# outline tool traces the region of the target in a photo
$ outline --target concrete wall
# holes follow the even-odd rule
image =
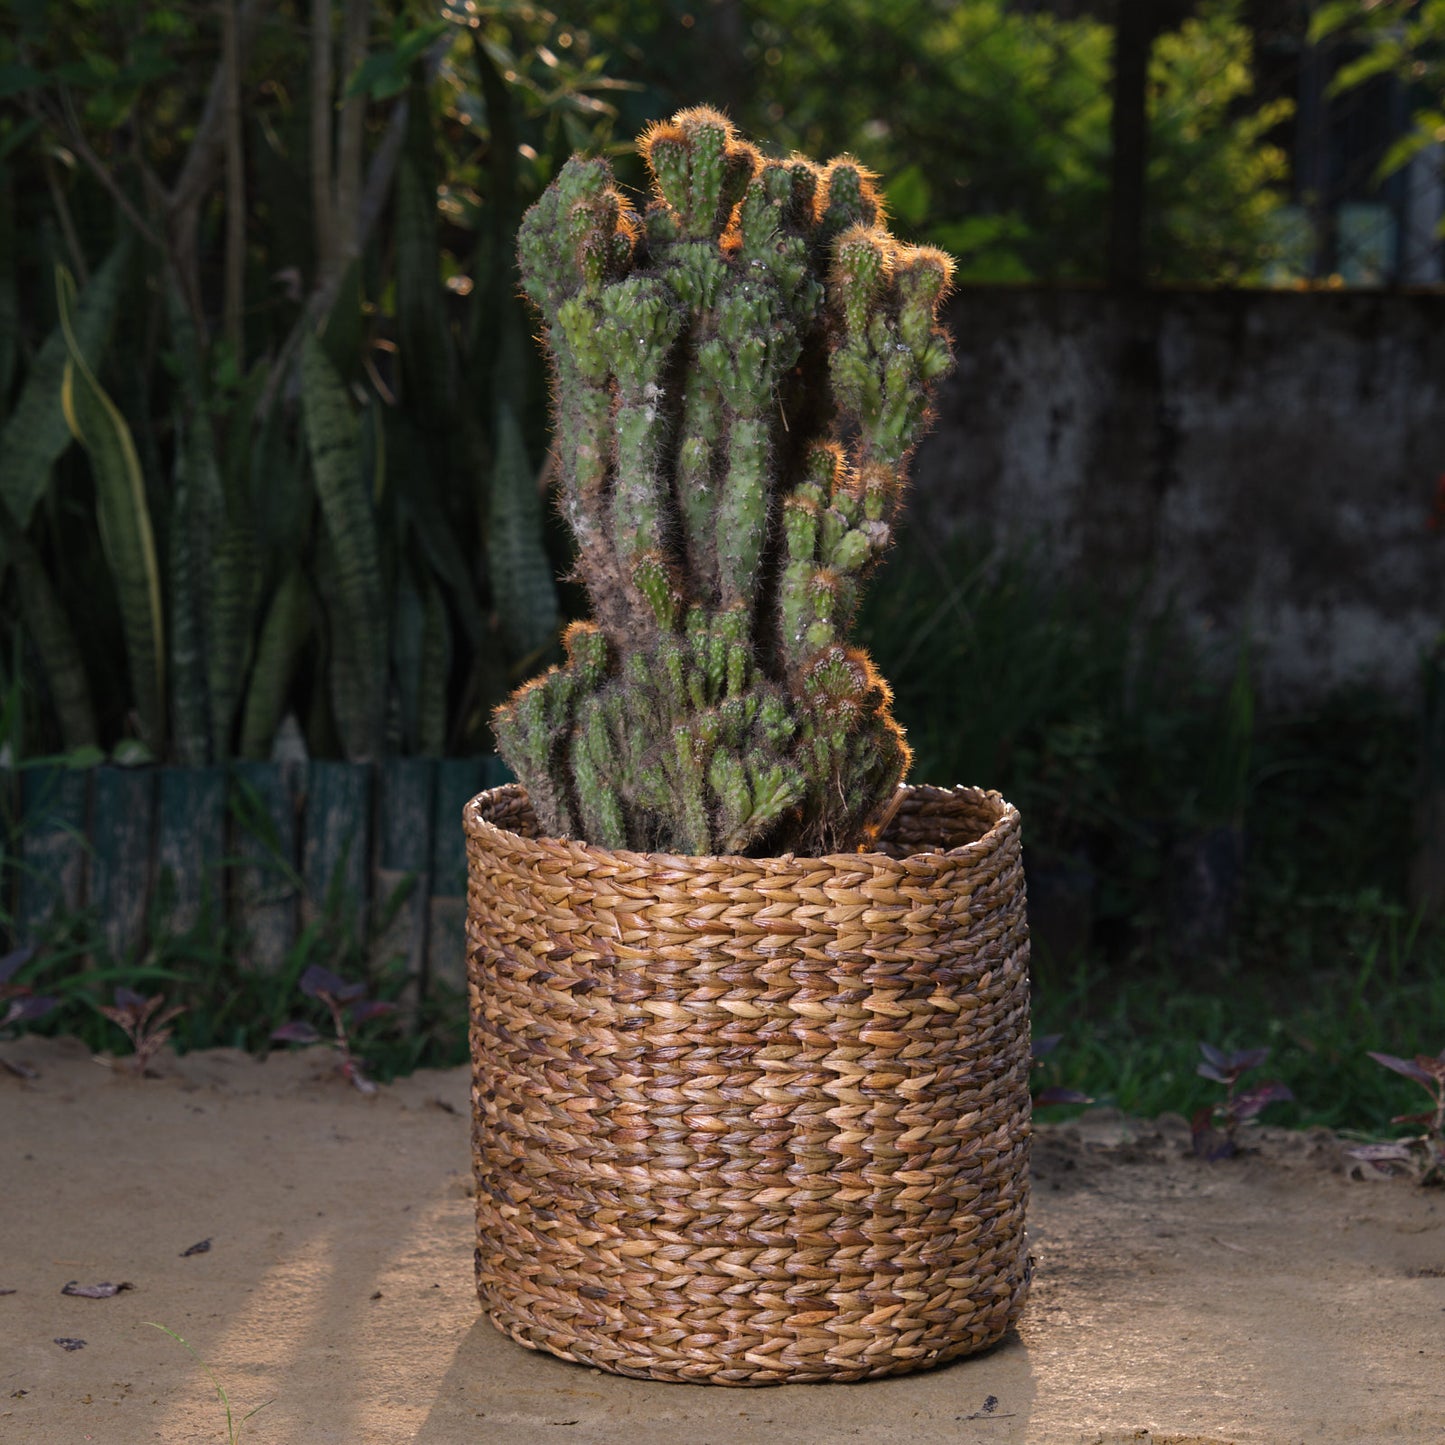
[[[1124,593],[1142,580],[1155,604],[1172,597],[1199,630],[1232,636],[1247,626],[1256,643],[1263,700],[1282,705],[1302,703],[1342,685],[1365,684],[1407,698],[1416,686],[1420,654],[1445,629],[1445,519],[1430,530],[1438,477],[1445,472],[1445,295],[1170,291],[1126,298],[1098,291],[964,290],[950,308],[960,365],[940,396],[938,425],[920,449],[915,466],[914,525],[975,530],[1008,547],[1036,545],[1046,566]]]

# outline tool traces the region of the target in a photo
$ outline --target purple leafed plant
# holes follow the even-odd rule
[[[1237,1085],[1242,1075],[1265,1064],[1271,1051],[1266,1047],[1229,1052],[1202,1042],[1199,1047],[1205,1059],[1197,1067],[1197,1074],[1225,1086],[1225,1100],[1197,1110],[1191,1121],[1194,1154],[1204,1159],[1215,1160],[1231,1157],[1238,1152],[1238,1133],[1241,1128],[1254,1124],[1263,1109],[1273,1103],[1293,1100],[1294,1096],[1287,1086],[1273,1081],[1263,1082],[1238,1092]]]
[[[1094,1102],[1092,1097],[1076,1089],[1051,1085],[1035,1091],[1032,1095],[1032,1103],[1035,1108],[1053,1105],[1086,1105]],[[1035,1037],[1032,1042],[1032,1066],[1037,1067],[1039,1063],[1056,1049],[1062,1038],[1062,1033]]]
[[[353,1051],[350,1030],[395,1012],[395,1003],[371,999],[367,984],[349,982],[319,965],[310,965],[302,975],[299,983],[302,993],[323,1003],[330,1013],[334,1037],[328,1041],[308,1020],[294,1019],[275,1029],[270,1036],[273,1042],[307,1045],[325,1042],[338,1051],[340,1072],[361,1093],[374,1094],[377,1086],[365,1073],[363,1062]]]
[[[33,959],[35,951],[34,947],[21,947],[0,958],[0,1004],[4,1011],[0,1015],[0,1030],[32,1022],[42,1017],[56,1006],[57,1001],[54,997],[37,995],[29,986],[12,981],[19,970]]]
[[[1396,1165],[1415,1175],[1422,1184],[1445,1184],[1445,1049],[1438,1056],[1418,1055],[1409,1060],[1388,1054],[1369,1050],[1369,1056],[1383,1066],[1421,1085],[1432,1096],[1433,1108],[1426,1112],[1393,1116],[1391,1123],[1423,1125],[1425,1130],[1417,1135],[1385,1143],[1365,1145],[1348,1151],[1349,1155],[1387,1174],[1396,1172]]]
[[[144,1077],[153,1057],[171,1037],[170,1023],[186,1010],[180,1005],[165,1007],[164,995],[158,994],[148,998],[126,987],[116,987],[111,1006],[101,1005],[100,1012],[123,1030],[134,1048],[133,1067],[138,1077]]]

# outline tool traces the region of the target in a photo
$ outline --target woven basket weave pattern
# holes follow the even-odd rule
[[[483,794],[468,805],[468,927],[479,1299],[496,1324],[521,1343],[632,1376],[738,1384],[857,1379],[923,1368],[994,1344],[1018,1315],[1027,1285],[1024,1233],[1029,1125],[1027,944],[1017,812],[1000,797],[968,789],[909,788],[878,853],[761,859],[645,855],[538,837],[524,790],[514,785]]]

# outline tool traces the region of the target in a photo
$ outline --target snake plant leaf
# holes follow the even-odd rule
[[[208,679],[211,560],[223,504],[206,401],[202,352],[193,319],[175,276],[167,272],[164,288],[169,337],[181,400],[173,415],[176,440],[170,527],[167,541],[173,747],[176,759],[182,766],[200,766],[212,761],[212,723]]]
[[[190,309],[184,301],[180,285],[175,275],[168,268],[164,285],[167,325],[173,354],[173,362],[181,392],[192,415],[203,414],[206,405],[204,360],[200,341]]]
[[[63,409],[61,395],[64,376],[73,356],[78,356],[92,373],[105,350],[128,273],[131,243],[124,234],[92,277],[78,303],[70,305],[68,318],[58,325],[41,347],[13,410],[0,434],[0,494],[18,525],[28,527],[35,506],[48,486],[52,466],[71,441],[72,432]]]
[[[359,259],[353,257],[342,274],[333,300],[321,327],[320,344],[338,375],[346,382],[362,375],[363,317],[364,302],[362,269]]]
[[[15,374],[19,348],[19,314],[16,276],[13,184],[9,167],[0,164],[0,419],[8,401]]]
[[[207,394],[205,360],[192,318],[172,278],[165,287],[170,334],[187,414],[177,414],[177,463],[171,532],[172,704],[177,731],[176,754],[183,761],[219,761],[229,758],[259,604],[260,581],[254,523],[241,484],[225,485],[218,460]],[[230,432],[249,431],[248,390],[253,405],[257,379],[248,379],[232,415]]]
[[[160,429],[152,424],[152,401],[153,369],[143,365],[124,364],[118,359],[109,369],[107,390],[111,400],[130,428],[144,484],[159,556],[164,556],[170,509],[169,467],[162,456],[159,439]],[[133,297],[122,303],[122,315],[145,302]]]
[[[386,499],[387,487],[387,452],[385,426],[378,407],[369,405],[364,408],[358,419],[358,435],[360,444],[361,466],[363,476],[370,479],[369,486],[373,507],[380,511]]]
[[[353,760],[373,760],[382,754],[385,735],[387,680],[387,621],[377,531],[367,477],[363,472],[358,424],[342,381],[320,340],[309,335],[302,348],[301,381],[305,430],[326,531],[334,556],[334,588],[323,599],[331,631],[330,689],[336,725],[347,756]]]
[[[456,395],[453,347],[443,310],[437,270],[438,241],[435,210],[435,189],[424,180],[423,164],[406,155],[398,166],[395,197],[396,288],[398,360],[402,384],[401,402],[421,420],[446,420],[455,413]]]
[[[176,448],[171,522],[168,543],[168,567],[173,745],[177,761],[183,766],[201,766],[210,761],[211,736],[206,661],[207,571],[214,521],[221,502],[213,472],[206,469],[208,451],[195,440],[195,431],[178,411],[175,418]]]
[[[13,567],[24,622],[43,671],[57,715],[66,751],[98,744],[98,732],[89,683],[75,633],[37,552],[0,500],[0,561]]]
[[[319,526],[310,558],[310,572],[317,600],[314,677],[319,685],[312,685],[307,690],[304,715],[300,720],[308,756],[324,758],[345,757],[346,751],[335,715],[336,678],[349,675],[345,639],[335,623],[324,600],[337,595],[337,568],[330,534],[324,525]]]
[[[165,632],[158,561],[143,477],[131,433],[122,415],[99,385],[85,355],[75,328],[76,308],[73,277],[62,267],[57,269],[57,296],[68,357],[62,376],[61,401],[65,421],[89,455],[95,482],[100,539],[116,588],[136,708],[145,742],[156,756],[164,755],[166,732],[166,671]]]
[[[435,264],[439,245],[437,207],[438,165],[427,82],[419,67],[411,79],[403,156],[398,169],[393,209],[396,252],[396,308],[400,402],[392,430],[407,437],[405,486],[395,489],[403,513],[415,527],[426,560],[446,589],[471,645],[479,644],[484,627],[474,560],[465,557],[457,536],[470,534],[477,522],[467,498],[479,494],[489,458],[477,458],[469,444],[476,428],[460,424],[468,409],[458,405],[460,363]]]
[[[241,384],[229,409],[225,427],[226,439],[224,451],[218,459],[224,488],[227,496],[234,497],[243,492],[249,484],[255,443],[255,422],[257,407],[269,377],[270,363],[266,358],[255,363]]]
[[[311,538],[316,508],[316,496],[305,437],[296,435],[286,416],[284,406],[270,407],[251,448],[248,460],[249,505],[256,520],[261,553],[268,563],[268,585],[274,587],[290,568],[302,559]]]
[[[405,499],[420,545],[437,578],[445,585],[469,645],[474,647],[482,643],[485,626],[476,584],[455,532],[447,524],[429,493],[421,490]]]
[[[271,600],[261,628],[242,715],[240,751],[244,758],[261,761],[269,757],[276,732],[288,705],[297,668],[312,631],[312,599],[305,575],[298,561],[289,569]]]
[[[247,515],[238,509],[228,507],[212,557],[207,624],[207,678],[211,721],[213,758],[219,761],[228,759],[250,659],[256,611],[259,605],[260,575],[253,528]]]
[[[451,631],[442,590],[426,571],[403,558],[396,589],[393,641],[394,667],[403,733],[411,750],[422,756],[440,756],[445,750],[448,716],[447,702],[451,665]]]
[[[468,358],[473,379],[483,384],[482,395],[490,392],[493,379],[506,381],[505,364],[514,358],[502,355],[512,343],[506,321],[517,321],[520,278],[516,268],[516,234],[523,207],[519,190],[519,139],[514,88],[505,80],[506,62],[501,63],[480,32],[472,32],[474,55],[490,132],[487,159],[488,206],[473,268],[474,276],[487,279],[475,287],[470,298]]]
[[[429,467],[423,484],[418,484],[415,461],[425,448],[421,431],[398,407],[387,412],[387,454],[392,473],[388,484],[396,503],[398,521],[403,524],[419,549],[418,564],[426,563],[441,584],[468,643],[473,648],[481,643],[485,626],[476,576],[479,564],[474,552],[463,548],[477,526],[474,500],[469,509],[456,506],[461,497],[446,497]],[[480,459],[465,474],[478,480],[472,489],[480,495],[487,468]]]
[[[560,617],[551,566],[543,544],[543,504],[515,410],[505,399],[498,403],[494,465],[489,499],[487,546],[494,602],[505,646],[515,659],[532,658],[545,650],[556,636]]]
[[[448,718],[448,688],[452,659],[452,647],[450,623],[441,591],[429,577],[425,584],[425,610],[417,689],[417,751],[421,756],[439,757],[445,752]]]
[[[415,569],[407,555],[400,557],[394,596],[394,612],[392,634],[393,669],[402,735],[408,749],[415,752],[418,729],[418,683],[425,624],[425,608]]]

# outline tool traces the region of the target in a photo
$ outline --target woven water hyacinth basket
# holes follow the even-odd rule
[[[1030,1121],[1027,943],[1018,813],[994,792],[909,787],[876,852],[813,858],[687,857],[630,853],[540,837],[520,785],[484,792],[466,807],[469,862],[468,931],[479,1300],[496,1325],[522,1344],[630,1376],[739,1385],[869,1378],[924,1368],[995,1344],[1019,1314],[1028,1285],[1024,1227]]]

